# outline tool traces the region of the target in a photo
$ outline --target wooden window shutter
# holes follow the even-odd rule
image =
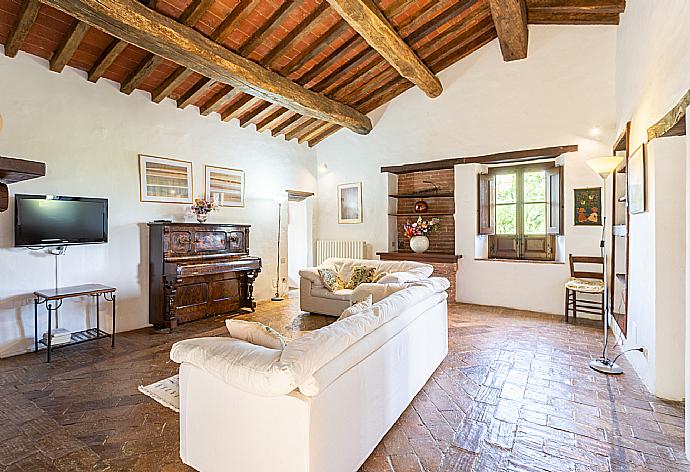
[[[495,234],[495,179],[493,175],[485,174],[478,174],[478,230],[480,235],[491,235]]]
[[[553,167],[546,169],[547,187],[547,234],[558,235],[562,235],[564,230],[564,205],[563,182],[563,167]]]
[[[555,251],[556,235],[526,235],[521,238],[521,258],[532,260],[538,260],[551,261],[555,260]]]
[[[516,235],[493,235],[489,237],[489,258],[506,259],[518,259],[520,246],[519,239]]]

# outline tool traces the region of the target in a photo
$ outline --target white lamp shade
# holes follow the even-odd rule
[[[604,157],[592,159],[587,161],[587,164],[598,174],[605,180],[616,168],[623,159],[623,156],[612,156],[610,157]]]

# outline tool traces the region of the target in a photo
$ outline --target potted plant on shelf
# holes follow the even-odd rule
[[[406,222],[403,226],[404,233],[406,237],[410,238],[410,248],[417,253],[422,253],[429,249],[429,241],[428,236],[432,231],[436,231],[440,223],[439,218],[433,218],[427,221],[420,216],[415,223]]]
[[[203,223],[207,221],[208,214],[217,209],[217,204],[213,200],[209,200],[198,198],[194,200],[194,203],[191,208],[192,212],[195,214],[196,218],[199,223]]]

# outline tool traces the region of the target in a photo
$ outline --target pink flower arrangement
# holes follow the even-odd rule
[[[207,200],[198,198],[194,200],[194,203],[191,208],[192,212],[197,216],[202,215],[206,215],[217,209],[217,204],[212,200]]]
[[[406,237],[411,238],[415,236],[428,236],[432,232],[437,230],[440,223],[440,219],[436,218],[426,221],[420,216],[416,222],[412,223],[408,222],[403,225],[403,229]]]

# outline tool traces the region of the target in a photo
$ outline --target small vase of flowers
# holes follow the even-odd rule
[[[403,225],[404,235],[410,239],[410,248],[417,253],[422,253],[429,249],[429,242],[428,235],[432,232],[437,230],[440,223],[439,218],[433,218],[429,220],[423,220],[421,216],[413,223],[408,222]]]
[[[217,209],[217,204],[213,200],[209,200],[198,198],[194,200],[194,203],[191,208],[192,212],[195,214],[196,218],[199,223],[203,223],[207,221],[208,214]]]

